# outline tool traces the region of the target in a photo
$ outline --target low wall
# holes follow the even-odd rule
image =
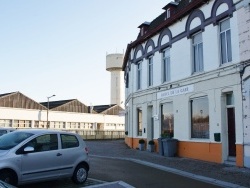
[[[191,142],[179,141],[178,144],[177,148],[177,153],[179,157],[184,157],[196,159],[213,162],[222,163],[222,148],[221,144],[213,143],[207,143]],[[125,138],[125,142],[129,147],[133,148],[137,148],[139,139],[137,138]],[[155,142],[155,146],[156,152],[159,152],[159,149],[158,140],[154,140]]]

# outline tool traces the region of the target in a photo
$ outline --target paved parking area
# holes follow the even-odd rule
[[[91,155],[95,156],[99,156],[111,158],[115,158],[127,160],[131,160],[135,162],[140,162],[146,165],[152,165],[157,168],[176,171],[178,173],[182,172],[185,174],[190,175],[190,178],[203,178],[204,180],[213,181],[220,183],[228,183],[228,186],[233,187],[250,187],[250,169],[246,168],[241,168],[234,166],[222,164],[207,162],[185,158],[173,157],[166,157],[162,156],[157,153],[152,153],[148,151],[142,151],[134,149],[129,148],[124,142],[124,140],[94,140],[92,141],[86,141],[89,148],[90,157],[91,159]]]

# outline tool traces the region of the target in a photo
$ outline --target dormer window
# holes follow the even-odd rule
[[[141,36],[143,36],[144,32],[144,28],[142,27],[140,31],[141,32]]]
[[[139,29],[140,27],[140,36],[142,36],[146,33],[149,26],[150,26],[150,22],[145,22],[138,27]]]
[[[175,14],[177,6],[178,6],[180,0],[176,0],[173,2],[168,3],[165,7],[161,8],[164,10],[165,10],[165,19],[164,17],[165,20],[169,18],[174,14]]]

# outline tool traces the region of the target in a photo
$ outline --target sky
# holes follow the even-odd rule
[[[142,23],[146,21],[150,22],[158,16],[165,10],[161,9],[170,2],[167,0],[63,0],[0,0],[0,68],[1,72],[0,77],[0,94],[18,91],[30,98],[38,102],[46,102],[48,96],[57,95],[49,100],[51,101],[77,99],[86,105],[97,105],[110,104],[110,72],[106,71],[106,55],[114,53],[125,53],[127,44],[135,40],[139,32],[138,26]]]

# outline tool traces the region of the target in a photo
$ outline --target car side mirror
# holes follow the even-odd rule
[[[29,153],[34,152],[34,147],[30,146],[28,146],[24,148],[24,153]]]

